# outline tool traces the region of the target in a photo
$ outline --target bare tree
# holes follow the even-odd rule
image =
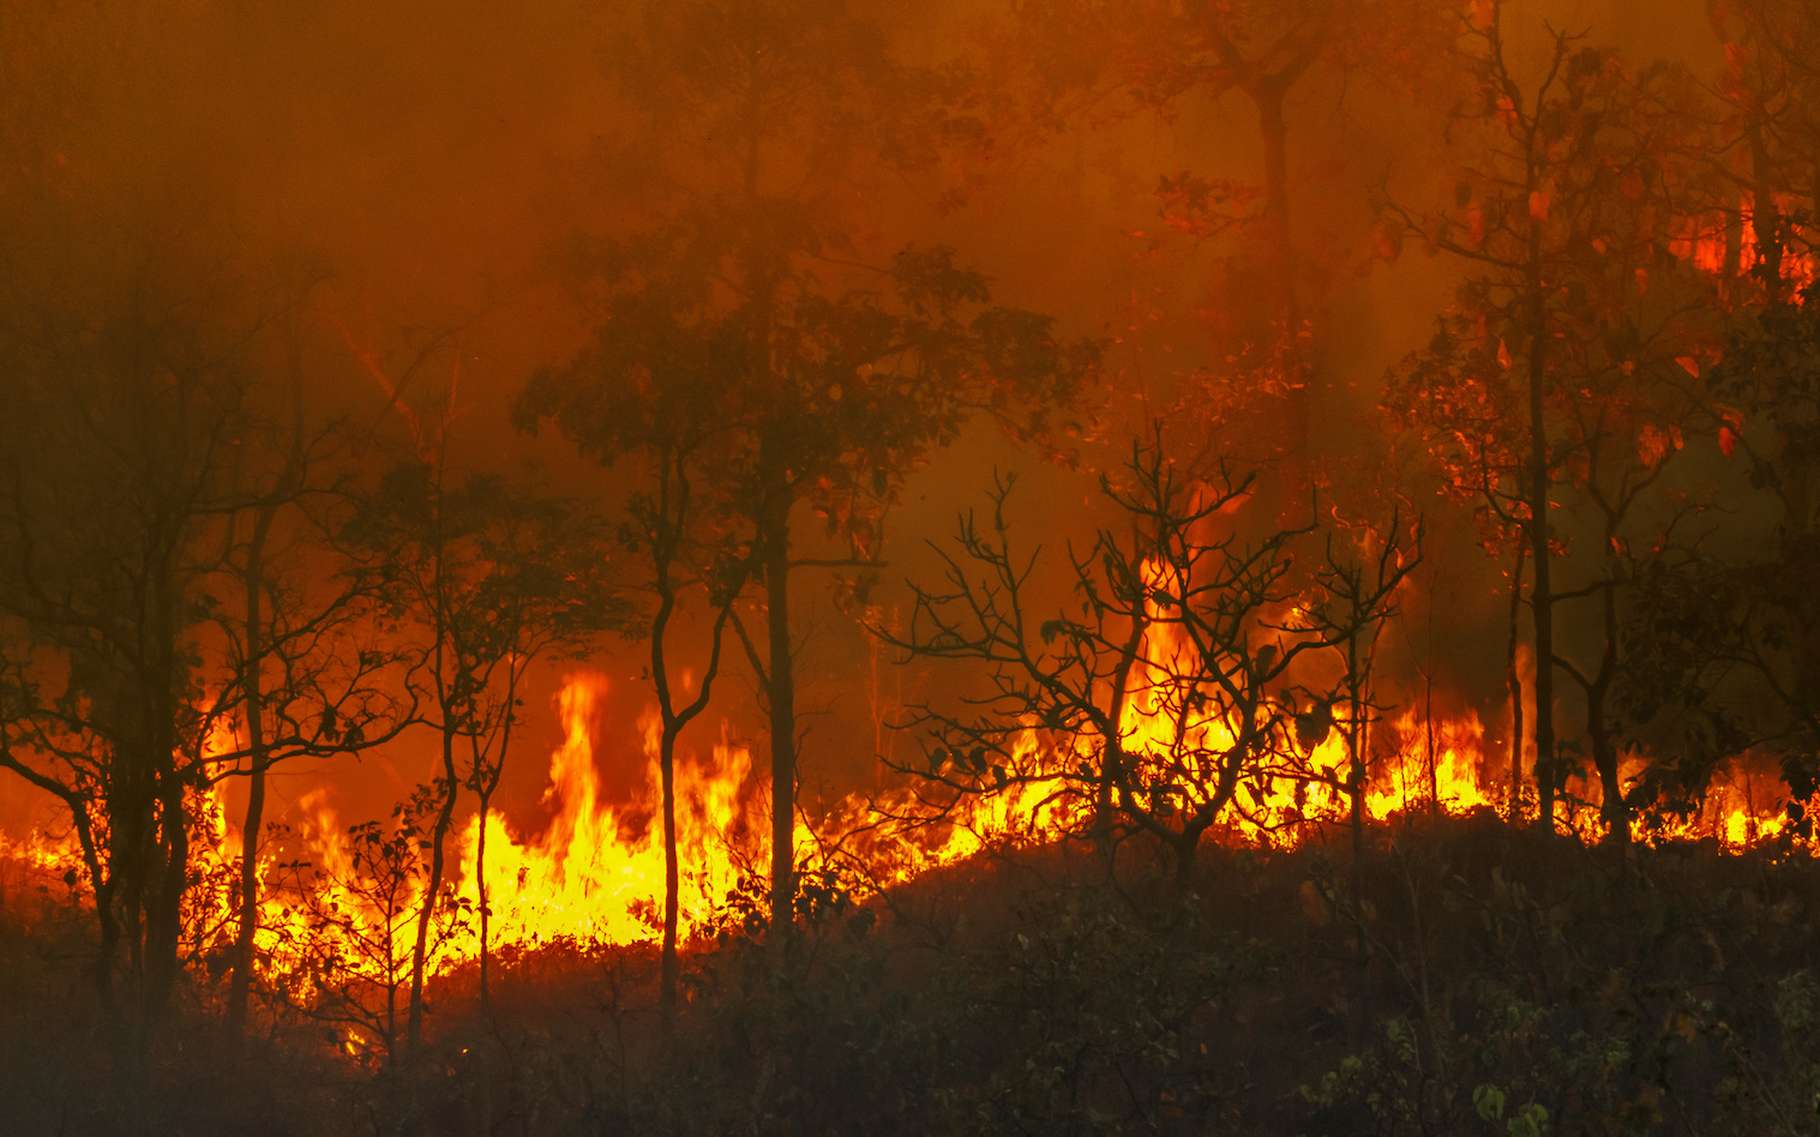
[[[1188,880],[1201,837],[1231,812],[1244,812],[1237,792],[1247,784],[1263,800],[1265,770],[1285,756],[1293,707],[1283,697],[1305,653],[1336,644],[1339,631],[1293,628],[1281,619],[1292,596],[1297,545],[1313,525],[1271,530],[1245,541],[1229,517],[1252,491],[1252,479],[1222,471],[1210,485],[1183,478],[1156,443],[1135,444],[1122,480],[1102,476],[1102,494],[1129,524],[1129,535],[1103,528],[1089,545],[1068,554],[1079,612],[1036,621],[1030,610],[1038,553],[1021,554],[1012,544],[1005,510],[1013,481],[999,480],[988,520],[963,515],[954,549],[935,547],[946,567],[939,587],[915,585],[916,604],[905,633],[874,629],[909,658],[960,660],[983,664],[988,690],[954,710],[919,704],[904,724],[927,735],[926,765],[903,770],[946,786],[950,807],[963,795],[999,792],[1012,783],[1039,783],[1080,806],[1076,814],[1108,840],[1133,830],[1153,838],[1172,853],[1180,879]]]
[[[1328,532],[1322,562],[1314,572],[1308,607],[1287,625],[1290,632],[1312,637],[1339,658],[1339,677],[1324,689],[1303,690],[1308,705],[1294,719],[1296,750],[1309,755],[1336,725],[1343,733],[1348,771],[1337,780],[1329,772],[1307,766],[1297,774],[1335,784],[1346,796],[1352,845],[1352,882],[1354,911],[1362,911],[1365,801],[1371,775],[1371,727],[1385,708],[1375,701],[1374,678],[1377,650],[1382,631],[1399,613],[1397,591],[1421,561],[1423,523],[1405,524],[1400,511],[1395,509],[1381,531],[1362,525],[1343,533]],[[1430,794],[1436,793],[1431,776]],[[1429,756],[1432,774],[1432,739]]]

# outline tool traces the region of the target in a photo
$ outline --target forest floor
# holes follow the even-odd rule
[[[977,859],[862,905],[828,904],[807,923],[786,960],[760,939],[735,933],[686,955],[683,1006],[669,1031],[657,1016],[655,951],[559,946],[502,957],[484,1010],[470,968],[436,984],[424,1049],[388,1070],[349,1061],[322,1024],[283,1023],[232,1049],[207,1008],[210,977],[197,975],[182,1010],[154,1044],[148,1089],[121,1099],[107,1023],[89,992],[82,915],[55,905],[11,903],[0,916],[0,1133],[357,1134],[772,1134],[1735,1134],[1820,1132],[1820,863],[1803,854],[1723,855],[1710,844],[1619,850],[1545,839],[1486,818],[1399,820],[1373,830],[1355,873],[1344,832],[1285,853],[1208,847],[1187,884],[1123,851],[1113,880],[1090,850],[1058,847]]]

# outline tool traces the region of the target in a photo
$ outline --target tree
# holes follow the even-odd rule
[[[926,765],[902,770],[948,787],[951,805],[964,795],[999,792],[1012,784],[1040,784],[1078,807],[1072,812],[1106,840],[1129,828],[1153,838],[1172,853],[1179,880],[1188,881],[1202,836],[1229,813],[1246,814],[1241,787],[1260,811],[1270,798],[1269,775],[1288,766],[1295,713],[1291,694],[1308,653],[1341,645],[1381,615],[1376,607],[1357,624],[1336,618],[1317,629],[1280,619],[1293,597],[1298,544],[1314,527],[1272,528],[1248,542],[1229,517],[1252,492],[1253,478],[1227,474],[1209,484],[1182,477],[1156,442],[1135,444],[1121,480],[1102,475],[1102,493],[1131,530],[1101,529],[1086,549],[1071,549],[1069,576],[1082,616],[1057,614],[1031,627],[1037,553],[1022,554],[1012,545],[1005,509],[1012,482],[999,481],[987,522],[963,515],[954,550],[936,547],[946,567],[940,586],[913,585],[916,607],[903,634],[874,629],[908,657],[968,661],[984,668],[987,691],[956,710],[920,703],[905,724],[927,736]]]
[[[94,895],[98,937],[95,977],[102,1004],[115,1017],[123,1078],[135,1081],[179,979],[178,944],[189,863],[188,800],[223,755],[209,752],[199,687],[199,626],[208,613],[208,583],[219,569],[222,520],[242,504],[232,472],[247,407],[249,380],[242,368],[245,329],[193,317],[199,299],[147,286],[103,299],[85,319],[60,311],[39,312],[38,334],[6,336],[6,359],[16,381],[4,429],[6,455],[0,501],[0,607],[8,626],[6,709],[11,719],[0,763],[62,801],[70,812]]]
[[[734,502],[752,527],[757,573],[765,589],[766,625],[760,638],[733,622],[761,678],[771,749],[773,923],[784,931],[790,925],[798,749],[790,577],[797,568],[871,561],[879,548],[878,516],[909,471],[953,437],[973,412],[989,412],[1029,434],[1044,427],[1093,365],[1092,346],[1062,342],[1039,314],[991,305],[984,277],[960,267],[947,249],[904,249],[893,257],[855,246],[859,225],[851,201],[879,171],[926,168],[948,140],[966,136],[966,123],[946,103],[953,85],[940,69],[902,62],[885,26],[837,1],[784,10],[761,0],[701,0],[644,7],[620,70],[629,95],[648,116],[649,147],[675,152],[697,137],[710,161],[675,171],[674,207],[632,239],[593,243],[579,259],[581,274],[609,304],[594,345],[529,385],[519,409],[526,422],[552,420],[584,449],[612,461],[625,443],[600,424],[613,409],[634,417],[662,378],[693,367],[710,380],[712,406],[723,422],[713,498]],[[795,512],[810,503],[849,546],[845,556],[805,557]]]
[[[244,777],[247,788],[238,870],[237,923],[226,1015],[230,1039],[242,1035],[254,972],[261,903],[261,855],[268,775],[281,762],[299,758],[324,759],[384,745],[416,721],[416,708],[387,683],[402,657],[379,643],[377,577],[341,555],[332,538],[353,492],[347,425],[337,419],[312,425],[305,406],[300,319],[310,280],[283,312],[283,383],[267,381],[242,424],[245,440],[234,474],[243,502],[227,519],[218,585],[227,598],[238,592],[238,606],[219,596],[209,606],[220,633],[221,674],[203,714],[205,733],[231,724],[244,745],[209,772],[210,783]]]
[[[1812,281],[1812,221],[1820,193],[1812,158],[1820,137],[1820,70],[1813,62],[1814,47],[1820,44],[1820,21],[1810,5],[1794,0],[1743,0],[1735,4],[1708,6],[1714,32],[1725,46],[1726,66],[1717,88],[1724,112],[1720,137],[1726,144],[1712,147],[1707,156],[1724,189],[1713,205],[1725,224],[1718,258],[1707,253],[1708,265],[1732,280],[1747,271],[1757,297],[1772,309],[1792,302],[1804,280]],[[1704,235],[1695,235],[1694,244],[1705,245]]]
[[[420,785],[409,801],[395,806],[388,822],[367,821],[349,827],[341,855],[324,857],[319,864],[302,860],[287,863],[279,888],[295,904],[303,923],[286,947],[288,989],[304,993],[300,1011],[345,1033],[342,1043],[354,1054],[358,1031],[366,1045],[378,1044],[386,1067],[394,1066],[399,1052],[399,1000],[413,976],[419,915],[427,907],[436,913],[426,945],[431,958],[465,929],[469,912],[451,889],[445,889],[441,904],[425,904],[426,868],[421,853],[423,814],[437,808],[438,791]]]
[[[1294,721],[1297,750],[1312,752],[1334,726],[1342,729],[1348,770],[1340,787],[1347,800],[1353,846],[1355,911],[1363,896],[1358,867],[1363,861],[1365,798],[1370,776],[1370,727],[1382,709],[1375,703],[1374,678],[1377,649],[1382,631],[1398,614],[1397,591],[1422,560],[1423,527],[1420,521],[1408,526],[1395,510],[1381,531],[1364,525],[1337,540],[1334,531],[1327,532],[1322,562],[1314,571],[1306,613],[1290,623],[1290,630],[1328,648],[1340,661],[1339,677],[1330,687],[1303,692],[1309,702]],[[1325,780],[1331,775],[1308,769],[1301,776]],[[1432,742],[1429,757],[1432,772]]]
[[[666,870],[660,999],[667,1024],[674,1013],[678,975],[679,866],[675,823],[675,751],[684,729],[708,708],[721,667],[723,642],[738,601],[755,571],[751,513],[740,497],[750,488],[742,476],[729,477],[727,466],[750,442],[741,422],[729,418],[728,388],[740,378],[729,366],[741,349],[735,329],[691,322],[686,312],[691,281],[675,280],[662,287],[650,278],[616,301],[612,323],[598,332],[594,348],[562,369],[536,375],[518,403],[520,424],[531,429],[551,419],[590,457],[607,467],[632,466],[633,483],[620,543],[646,566],[641,584],[652,602],[623,630],[648,636],[648,671],[660,716],[659,757]],[[683,694],[688,667],[676,663],[677,642],[691,594],[700,590],[710,624],[703,665],[692,697]],[[622,258],[659,264],[663,258],[640,248],[613,251],[594,267],[617,269]]]
[[[1610,52],[1582,45],[1575,36],[1550,29],[1540,75],[1526,86],[1510,59],[1501,3],[1491,3],[1470,27],[1481,105],[1466,118],[1485,138],[1485,150],[1461,168],[1450,207],[1418,216],[1393,204],[1391,214],[1430,245],[1472,269],[1455,308],[1440,320],[1435,338],[1394,372],[1387,403],[1430,441],[1444,486],[1479,497],[1492,536],[1515,536],[1528,546],[1532,631],[1536,660],[1533,734],[1541,824],[1551,827],[1565,770],[1558,752],[1556,672],[1583,678],[1594,728],[1608,685],[1574,664],[1557,637],[1556,603],[1605,590],[1560,588],[1554,567],[1570,546],[1578,512],[1556,508],[1579,501],[1612,530],[1591,535],[1612,550],[1664,461],[1676,453],[1690,407],[1671,379],[1710,346],[1709,295],[1690,268],[1674,256],[1666,220],[1694,180],[1685,159],[1697,113],[1696,89],[1682,73],[1658,65],[1633,74]],[[1612,809],[1620,800],[1615,749],[1602,746],[1598,762]]]
[[[490,1006],[490,897],[486,866],[487,818],[507,764],[526,672],[539,659],[578,657],[605,632],[624,629],[628,616],[618,583],[611,578],[607,534],[594,516],[575,502],[502,481],[470,482],[462,513],[473,513],[472,544],[481,572],[449,605],[454,656],[472,694],[465,709],[465,734],[469,748],[466,787],[475,794],[479,818],[475,868],[478,905],[480,989],[483,1006]]]
[[[476,792],[483,810],[478,870],[484,959],[487,915],[484,857],[485,811],[504,771],[525,671],[542,652],[577,649],[621,619],[621,608],[606,577],[604,533],[576,506],[495,477],[477,474],[453,483],[440,447],[432,464],[412,459],[392,470],[348,522],[343,538],[386,582],[387,599],[400,632],[414,637],[409,675],[439,740],[439,769],[431,785],[434,800],[423,837],[430,859],[416,920],[406,1037],[413,1050],[421,1042],[425,975],[435,911],[444,896],[447,839],[463,787]]]
[[[239,726],[242,743],[230,754],[216,754],[208,782],[245,777],[248,798],[241,827],[236,934],[227,1007],[229,1037],[243,1033],[254,970],[260,909],[261,843],[268,774],[281,763],[300,758],[323,759],[385,745],[416,721],[416,708],[390,682],[403,657],[376,642],[377,578],[359,567],[343,564],[339,573],[318,580],[303,565],[333,566],[335,555],[320,518],[311,516],[314,499],[336,498],[345,488],[315,479],[339,433],[334,427],[305,439],[300,406],[287,434],[274,449],[285,456],[265,483],[249,487],[244,528],[237,513],[230,523],[222,569],[230,588],[238,588],[240,607],[214,606],[214,617],[222,632],[223,675],[203,713],[204,733],[224,722]],[[270,440],[272,431],[249,422],[248,435]]]
[[[997,80],[989,97],[1015,104],[1001,119],[1031,118],[1042,135],[1080,129],[1094,121],[1147,113],[1168,122],[1187,108],[1236,96],[1254,119],[1261,160],[1250,174],[1206,167],[1159,172],[1156,195],[1163,231],[1218,249],[1206,311],[1218,314],[1224,367],[1182,396],[1183,410],[1196,417],[1196,428],[1240,426],[1221,440],[1226,447],[1256,445],[1265,414],[1282,423],[1271,448],[1312,460],[1311,411],[1321,383],[1317,361],[1321,294],[1335,261],[1369,264],[1369,237],[1362,226],[1350,245],[1346,236],[1326,233],[1318,248],[1309,224],[1295,220],[1297,193],[1310,196],[1308,174],[1291,160],[1292,94],[1306,105],[1325,83],[1339,104],[1343,84],[1362,78],[1407,91],[1443,57],[1454,32],[1446,7],[1421,0],[1172,0],[1034,0],[1016,6],[988,44],[996,72],[1012,71],[1014,81]],[[1328,186],[1322,198],[1345,197],[1344,188]]]
[[[1701,403],[1703,425],[1744,483],[1732,499],[1757,505],[1733,510],[1739,521],[1716,529],[1709,539],[1648,563],[1637,575],[1639,601],[1625,616],[1623,633],[1635,646],[1636,676],[1621,679],[1617,695],[1634,730],[1651,732],[1660,768],[1651,787],[1683,809],[1705,788],[1716,765],[1727,755],[1749,749],[1778,757],[1794,799],[1790,807],[1801,829],[1812,826],[1804,803],[1820,784],[1813,758],[1820,740],[1820,658],[1815,629],[1820,613],[1810,581],[1817,548],[1814,445],[1820,441],[1820,323],[1810,286],[1800,304],[1767,302],[1735,323],[1720,361],[1686,392]]]
[[[673,1021],[678,980],[679,861],[676,840],[675,751],[683,730],[709,706],[714,684],[720,673],[725,635],[737,601],[751,572],[750,547],[722,532],[705,537],[693,486],[707,436],[682,437],[666,433],[649,449],[656,469],[654,490],[636,497],[631,507],[634,545],[645,554],[649,570],[648,586],[656,601],[648,617],[649,669],[660,718],[659,751],[665,867],[665,893],[661,952],[660,1003],[666,1025]],[[675,623],[686,592],[699,586],[711,618],[706,659],[692,696],[685,698],[672,662]]]

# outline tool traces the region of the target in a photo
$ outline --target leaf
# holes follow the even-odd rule
[[[1312,750],[1327,739],[1334,722],[1330,703],[1321,702],[1313,705],[1306,711],[1297,714],[1293,723],[1298,745],[1305,750]]]
[[[1482,1121],[1494,1121],[1502,1119],[1504,1113],[1506,1100],[1504,1092],[1493,1084],[1482,1084],[1474,1088],[1472,1097],[1475,1110]]]

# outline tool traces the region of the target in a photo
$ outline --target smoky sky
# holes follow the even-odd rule
[[[675,168],[700,138],[645,131],[614,78],[625,24],[614,5],[551,0],[515,5],[452,0],[437,3],[43,2],[0,11],[0,265],[10,303],[79,307],[99,282],[150,262],[245,296],[284,264],[308,263],[321,279],[307,306],[309,382],[321,403],[381,423],[391,411],[375,369],[412,396],[437,390],[459,368],[458,463],[473,469],[540,467],[569,491],[612,503],[619,487],[551,432],[532,438],[509,424],[511,399],[538,367],[561,360],[587,335],[588,317],[553,267],[553,251],[577,233],[624,231],[658,203],[658,168]],[[1256,183],[1261,159],[1254,111],[1231,93],[1180,97],[1164,108],[1069,107],[1052,130],[985,119],[1002,137],[952,170],[876,176],[848,194],[868,253],[911,242],[948,244],[989,276],[1002,300],[1053,314],[1067,333],[1107,342],[1101,459],[1166,403],[1186,373],[1217,367],[1230,348],[1211,329],[1206,272],[1218,250],[1172,237],[1158,219],[1158,179],[1181,171]],[[1418,345],[1452,287],[1451,267],[1414,254],[1390,266],[1359,256],[1379,186],[1416,199],[1439,190],[1448,153],[1443,102],[1360,76],[1325,74],[1297,89],[1290,106],[1296,240],[1332,272],[1323,304],[1324,366],[1337,396],[1322,408],[1319,436],[1337,450],[1368,450],[1382,428],[1373,411],[1385,367]],[[1058,468],[982,426],[912,480],[890,519],[878,604],[902,604],[901,578],[929,571],[924,539],[942,536],[998,469],[1023,473],[1013,515],[1021,528],[1057,551],[1091,524],[1096,500],[1090,471]],[[950,681],[877,661],[864,634],[826,598],[826,582],[805,576],[801,587],[805,788],[838,790],[872,776],[871,667],[884,667],[883,696],[915,695]],[[1709,72],[1720,55],[1701,0],[1563,0],[1510,6],[1513,20],[1576,28],[1640,61],[1663,56]],[[1492,706],[1500,687],[1497,566],[1463,539],[1437,555],[1448,572],[1449,645],[1461,662],[1447,698]],[[878,7],[879,20],[918,57],[975,60],[988,90],[1022,75],[978,60],[1000,8],[961,3]],[[587,664],[612,678],[615,714],[601,743],[608,782],[623,792],[639,778],[640,646],[606,643]],[[336,770],[344,816],[380,809],[427,773],[427,758],[408,744]],[[532,816],[556,729],[554,711],[533,714],[504,796],[508,812]],[[749,680],[737,674],[722,708],[734,736],[763,748]],[[419,372],[404,373],[414,347],[432,329],[452,346]],[[543,707],[567,663],[544,666],[531,706]],[[7,784],[4,810],[16,816],[23,789]],[[298,768],[280,780],[298,786],[323,774]],[[1462,521],[1436,516],[1437,532],[1465,533]],[[1387,665],[1410,673],[1413,648]],[[715,730],[704,726],[690,742],[705,749]]]

